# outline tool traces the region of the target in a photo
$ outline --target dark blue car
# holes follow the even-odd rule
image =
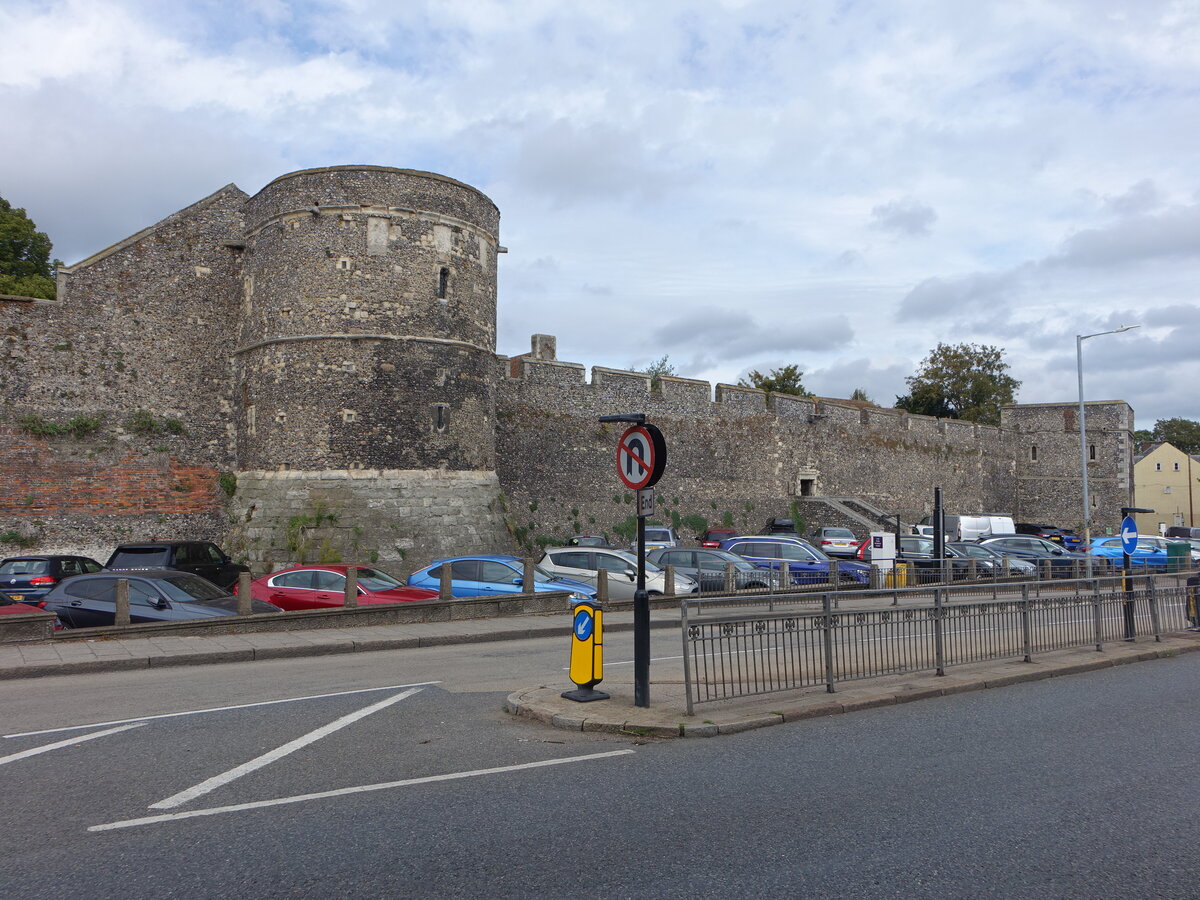
[[[484,555],[439,560],[409,576],[407,583],[414,586],[438,590],[442,565],[451,566],[451,589],[453,597],[458,598],[524,593],[524,561],[519,557],[503,555]],[[572,579],[557,577],[543,569],[534,566],[534,592],[569,591],[573,600],[595,599],[596,589],[589,585]]]
[[[829,582],[831,571],[837,571],[839,576],[863,584],[870,583],[870,566],[859,562],[833,560],[804,540],[776,535],[763,536],[741,536],[720,542],[720,549],[732,552],[760,566],[777,570],[786,562],[792,584],[814,584]]]

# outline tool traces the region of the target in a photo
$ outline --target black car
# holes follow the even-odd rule
[[[217,545],[206,541],[151,541],[138,543],[129,543],[118,546],[104,567],[109,570],[172,569],[197,575],[223,588],[232,587],[237,581],[240,572],[250,572],[247,566],[233,562]]]
[[[1014,529],[1017,534],[1033,536],[1043,538],[1071,550],[1079,548],[1082,544],[1082,539],[1075,533],[1052,525],[1031,523],[1015,523]]]
[[[1046,539],[1029,535],[995,535],[979,540],[979,544],[1004,555],[1029,561],[1041,568],[1046,560],[1050,562],[1052,574],[1059,577],[1071,577],[1075,570],[1076,561],[1086,562],[1089,558],[1087,554],[1071,552]]]
[[[71,578],[56,586],[43,600],[43,609],[56,614],[63,625],[69,628],[108,626],[114,624],[117,581],[128,580],[131,623],[162,622],[237,615],[238,597],[191,573],[162,569],[151,569],[137,572],[105,572]],[[278,607],[260,600],[251,600],[251,611],[255,613],[280,612]]]
[[[726,565],[732,563],[734,567],[734,588],[739,589],[766,589],[770,584],[774,574],[773,570],[758,566],[732,552],[716,549],[699,549],[663,548],[648,552],[646,557],[648,561],[661,568],[672,565],[677,573],[687,576],[698,582],[700,592],[726,591]]]
[[[794,521],[790,518],[773,518],[768,520],[763,533],[769,535],[777,534],[798,535]]]
[[[63,579],[75,575],[99,572],[103,567],[96,561],[87,557],[67,555],[27,555],[5,559],[0,563],[0,592],[18,602],[36,603],[49,593],[51,589]]]

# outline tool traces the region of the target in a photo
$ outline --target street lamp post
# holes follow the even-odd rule
[[[1141,326],[1135,325],[1124,325],[1114,330],[1084,335],[1076,335],[1077,349],[1078,399],[1079,407],[1078,419],[1080,442],[1080,459],[1082,483],[1083,524],[1085,552],[1089,553],[1087,560],[1088,577],[1092,575],[1092,563],[1089,550],[1091,540],[1090,529],[1091,523],[1089,489],[1087,464],[1088,460],[1086,429],[1086,416],[1084,398],[1082,345],[1083,341],[1094,337],[1125,332]]]

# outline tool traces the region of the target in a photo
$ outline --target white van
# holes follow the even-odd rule
[[[946,541],[973,541],[993,535],[1015,533],[1015,523],[1011,516],[986,514],[974,516],[960,516],[944,515]],[[922,526],[929,526],[928,533],[932,536],[932,516],[927,516],[922,521]]]

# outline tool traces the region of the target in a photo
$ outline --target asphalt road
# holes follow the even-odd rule
[[[12,682],[0,685],[4,736],[0,741],[0,803],[7,827],[0,858],[0,897],[515,897],[519,896],[1200,897],[1200,731],[1196,724],[1200,654],[702,740],[661,741],[550,730],[505,716],[498,708],[507,690],[559,677],[565,654],[558,640],[524,642]],[[675,649],[677,634],[656,635],[655,654]],[[627,637],[611,635],[610,659],[622,661]]]

